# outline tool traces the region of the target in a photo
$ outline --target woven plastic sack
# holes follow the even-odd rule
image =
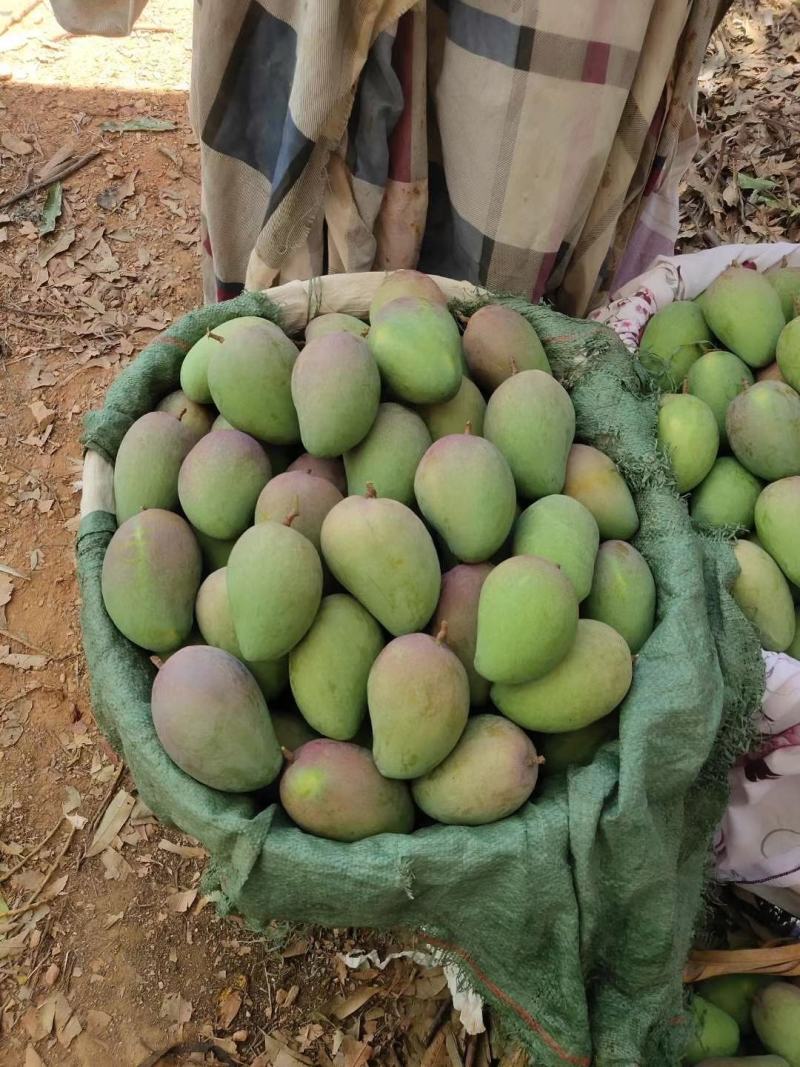
[[[638,656],[633,686],[621,709],[620,740],[605,744],[590,765],[547,780],[525,808],[503,822],[483,827],[432,826],[408,836],[385,835],[348,845],[317,839],[295,828],[276,805],[258,812],[249,799],[215,792],[186,776],[164,755],[152,727],[148,701],[154,671],[145,653],[117,633],[101,604],[100,577],[103,555],[114,529],[108,467],[128,426],[176,385],[183,353],[207,328],[240,314],[274,317],[289,332],[300,331],[311,309],[365,314],[381,275],[330,277],[314,284],[291,283],[266,295],[252,294],[189,314],[148,347],[109,389],[104,409],[87,416],[85,439],[88,452],[78,554],[83,603],[82,624],[97,721],[127,761],[143,798],[157,813],[204,843],[212,857],[208,878],[222,911],[235,909],[257,928],[272,919],[410,931],[454,961],[539,1065],[676,1066],[686,1035],[681,976],[699,907],[711,833],[725,805],[727,768],[746,740],[764,680],[758,646],[727,590],[737,568],[729,548],[697,538],[654,445],[656,405],[619,340],[608,329],[508,299],[535,326],[557,375],[571,390],[580,440],[598,445],[619,464],[633,490],[642,523],[635,542],[653,570],[658,590],[658,625]],[[468,311],[488,299],[464,284],[439,280],[446,293]]]

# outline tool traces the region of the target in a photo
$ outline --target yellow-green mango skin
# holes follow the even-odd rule
[[[776,351],[776,361],[783,378],[795,391],[800,390],[800,316],[787,323],[779,336]]]
[[[301,715],[294,711],[269,709],[277,740],[282,749],[292,754],[304,744],[312,740],[319,738],[319,734],[308,725]]]
[[[781,301],[782,309],[787,323],[800,313],[798,306],[800,299],[800,266],[787,266],[785,267],[775,267],[765,272],[765,276],[778,294]]]
[[[755,523],[758,537],[764,548],[778,564],[786,577],[796,586],[800,586],[800,536],[800,475],[774,482],[763,489],[755,505]]]
[[[678,389],[693,365],[702,355],[704,348],[713,341],[701,308],[693,301],[683,300],[673,302],[655,313],[646,326],[641,338],[639,356],[643,365],[656,376],[663,389],[671,390]]]
[[[385,305],[401,298],[415,298],[444,308],[448,307],[446,297],[436,283],[429,276],[415,270],[401,269],[393,272],[384,279],[376,291],[371,302],[369,312],[371,322]]]
[[[593,514],[580,502],[566,495],[553,494],[537,501],[524,510],[516,521],[513,540],[513,554],[539,556],[557,565],[572,583],[579,601],[584,600],[591,588],[599,540],[599,530]]]
[[[795,608],[795,632],[791,643],[786,650],[786,653],[796,659],[800,660],[800,607]]]
[[[578,601],[572,582],[555,564],[536,556],[514,556],[497,565],[484,581],[479,600],[475,668],[481,676],[493,682],[520,683],[546,675],[566,656],[574,640],[578,623]]]
[[[509,463],[520,495],[529,500],[560,492],[564,485],[566,463],[575,432],[575,413],[568,393],[550,374],[540,370],[527,370],[513,375],[496,388],[489,400],[484,421],[484,436],[498,447]]]
[[[461,338],[456,324],[446,307],[413,297],[403,297],[386,304],[373,316],[367,342],[384,381],[393,394],[401,400],[413,404],[431,404],[448,400],[458,392],[462,377]]]
[[[772,481],[800,474],[800,396],[788,385],[774,380],[758,382],[731,402],[726,418],[728,440],[735,457],[753,474],[768,481]]]
[[[781,300],[776,291],[764,275],[744,267],[733,265],[718,276],[698,299],[707,323],[724,347],[739,356],[751,367],[762,367],[773,361],[778,337],[785,323]]]
[[[695,995],[692,1000],[691,1007],[695,1028],[695,1033],[684,1051],[683,1064],[695,1065],[710,1057],[719,1056],[733,1056],[739,1047],[740,1035],[738,1025],[734,1019],[715,1005],[707,1001],[701,996]]]
[[[374,662],[384,645],[383,634],[377,622],[357,600],[345,594],[334,594],[323,598],[319,611],[309,631],[289,655],[289,673],[292,693],[299,710],[308,724],[321,735],[338,740],[350,740],[356,735],[367,711],[367,678]]]
[[[793,599],[787,582],[780,569],[768,553],[750,541],[740,541],[735,544],[734,552],[741,571],[733,584],[731,592],[742,611],[758,632],[762,647],[767,650],[780,652],[788,648],[793,639],[796,625]]]
[[[603,622],[614,628],[626,641],[632,653],[638,653],[652,632],[655,624],[656,592],[655,582],[647,562],[635,548],[625,541],[613,540],[602,543],[597,554],[591,592],[581,608],[585,617]]]
[[[148,509],[133,516],[120,526],[110,540],[103,562],[101,585],[105,607],[117,629],[132,642],[148,650],[162,654],[182,646],[192,628],[195,597],[201,580],[202,563],[200,550],[188,524],[176,514],[162,509]]]
[[[414,810],[409,789],[405,782],[389,780],[380,774],[369,751],[355,744],[322,738],[305,743],[296,751],[294,760],[288,764],[280,783],[281,804],[292,820],[302,829],[316,836],[342,842],[351,842],[385,833],[411,833],[414,822]]]
[[[255,508],[255,523],[268,521],[282,522],[295,510],[298,514],[292,523],[292,528],[307,537],[319,552],[320,546],[320,532],[325,517],[332,508],[344,498],[334,485],[326,479],[296,470],[284,472],[266,483],[259,496]]]
[[[207,405],[212,403],[212,398],[208,383],[208,364],[213,348],[221,343],[217,338],[225,335],[230,323],[223,323],[202,337],[189,349],[181,365],[180,374],[180,386],[188,398],[199,404]]]
[[[727,437],[725,419],[729,403],[754,382],[752,371],[737,355],[723,351],[709,351],[694,363],[687,376],[688,392],[706,403],[712,411],[716,419],[721,444],[727,444]]]
[[[187,774],[211,788],[229,792],[249,792],[265,787],[279,774],[283,759],[274,731],[266,702],[253,676],[237,658],[220,649],[207,646],[189,646],[178,651],[163,665],[154,682],[151,703],[153,723],[162,746],[173,761]]]
[[[410,633],[391,640],[376,659],[369,674],[367,689],[369,713],[373,736],[373,757],[380,773],[391,779],[415,779],[433,769],[453,750],[467,723],[470,703],[468,678],[461,662],[443,641],[424,633]]]
[[[226,566],[231,551],[237,539],[218,539],[210,537],[192,526],[192,531],[201,549],[205,570],[210,573]]]
[[[669,458],[678,490],[682,493],[689,491],[701,482],[712,468],[719,448],[719,433],[714,413],[702,400],[690,394],[670,395],[662,396],[658,419],[658,438],[660,446]]]
[[[208,366],[208,382],[212,397],[220,413],[237,428],[265,442],[277,444],[292,444],[300,440],[299,426],[291,394],[291,373],[298,354],[297,348],[273,322],[253,316],[246,316],[229,322],[224,341],[212,351]]]
[[[125,435],[118,449],[114,469],[114,489],[117,523],[120,524],[143,509],[152,508],[175,510],[178,504],[178,474],[183,460],[195,444],[197,438],[184,424],[165,412],[152,411],[135,421]]]
[[[219,430],[204,436],[187,455],[180,469],[178,481],[178,493],[182,509],[192,525],[206,534],[219,540],[229,540],[238,536],[252,523],[256,502],[271,473],[270,462],[263,448],[254,438],[237,430]]]
[[[612,714],[604,717],[578,730],[561,733],[541,734],[537,742],[538,751],[545,760],[541,768],[541,773],[546,776],[562,772],[570,766],[584,766],[591,763],[595,754],[606,741],[616,736],[618,728],[618,717]]]
[[[369,331],[369,325],[356,317],[342,313],[327,313],[310,320],[305,329],[305,339],[307,343],[320,337],[331,333],[346,332],[360,338],[366,337]]]
[[[463,433],[468,424],[472,433],[479,436],[483,435],[483,428],[486,403],[479,389],[471,379],[462,376],[461,386],[453,398],[437,404],[419,406],[418,411],[426,426],[433,441],[451,434]]]
[[[736,1020],[742,1034],[752,1033],[751,1004],[754,995],[773,978],[762,974],[728,974],[715,977],[696,984],[696,991],[706,1000],[724,1011]]]
[[[206,644],[220,648],[244,662],[254,677],[267,701],[277,698],[287,687],[289,680],[289,665],[286,657],[271,661],[248,661],[244,659],[235,632],[227,588],[227,568],[223,567],[206,576],[198,591],[195,606],[195,615],[198,628]]]
[[[414,476],[419,462],[431,443],[431,437],[422,419],[414,412],[399,404],[388,402],[380,405],[374,422],[368,434],[358,445],[344,455],[348,495],[363,495],[369,482],[374,485],[378,496],[392,498],[404,504],[411,504],[414,500]]]
[[[693,492],[690,505],[691,516],[698,525],[710,528],[752,529],[756,501],[764,485],[734,458],[724,456],[718,458],[704,480]]]
[[[424,813],[442,824],[475,826],[494,822],[513,814],[529,799],[537,783],[539,764],[536,749],[530,738],[512,722],[498,715],[482,714],[470,718],[456,746],[438,766],[412,783],[413,799]]]
[[[757,1035],[768,1051],[784,1057],[791,1067],[800,1067],[800,989],[786,981],[774,981],[763,987],[754,997],[751,1012],[752,1022]]]
[[[386,630],[395,636],[424,629],[434,612],[439,596],[441,573],[434,543],[424,524],[412,510],[389,498],[351,496],[344,499],[329,512],[322,525],[321,546],[324,559],[336,580],[368,610]]]
[[[291,379],[291,392],[296,411],[303,445],[310,454],[326,458],[337,457],[356,445],[367,435],[375,419],[380,401],[381,383],[378,368],[365,341],[346,332],[325,334],[307,343],[295,362]]]
[[[308,539],[288,526],[273,522],[263,522],[245,531],[234,546],[227,565],[227,585],[236,636],[245,659],[254,661],[278,659],[285,655],[300,641],[311,625],[321,602],[323,578],[321,561],[315,548]]]
[[[298,470],[327,480],[336,487],[342,496],[348,495],[347,482],[342,458],[328,458],[314,457],[307,453],[303,453],[285,467],[286,472]],[[276,469],[275,473],[283,473]]]
[[[507,307],[495,304],[488,304],[477,311],[469,318],[463,339],[464,353],[470,374],[486,393],[490,394],[504,381],[516,372],[537,369],[551,375],[550,365],[543,347],[534,329],[521,314]]]
[[[603,453],[591,446],[576,443],[570,450],[567,462],[566,475],[563,492],[583,504],[593,515],[598,525],[601,540],[619,539],[628,541],[637,531],[639,524],[638,514],[628,486],[613,461]]]
[[[513,525],[517,506],[514,478],[504,456],[491,442],[468,433],[460,433],[441,438],[426,451],[417,467],[414,482],[416,500],[425,519],[442,537],[458,560],[475,563],[485,561],[503,545]]]
[[[215,417],[215,409],[191,401],[182,390],[176,390],[164,397],[156,406],[156,410],[166,412],[183,423],[195,435],[195,439],[198,440],[211,430]]]
[[[460,660],[467,673],[470,690],[470,702],[473,707],[483,707],[488,701],[490,683],[476,672],[474,662],[477,634],[478,604],[483,583],[493,567],[490,563],[462,564],[453,567],[442,575],[441,591],[437,607],[428,631],[435,637],[445,622],[447,626],[447,644]]]
[[[622,636],[605,623],[590,619],[582,619],[578,622],[575,640],[568,652],[548,674],[526,683],[516,685],[494,684],[491,689],[491,700],[500,711],[523,728],[548,733],[562,733],[580,729],[610,713],[622,702],[632,682],[632,659],[629,647]]]

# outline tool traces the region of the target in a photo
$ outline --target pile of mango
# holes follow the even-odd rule
[[[800,616],[794,602],[800,599],[800,316],[800,267],[779,267],[762,274],[745,266],[730,266],[695,301],[679,300],[656,313],[647,325],[641,341],[640,358],[665,390],[659,412],[659,440],[670,458],[679,491],[690,494],[690,513],[699,526],[737,536],[734,550],[740,569],[732,594],[757,631],[763,648],[800,657]]]
[[[684,1063],[701,1067],[734,1067],[737,1063],[754,1067],[800,1067],[800,989],[791,981],[776,979],[772,976],[755,974],[733,974],[709,979],[696,985],[691,1007],[694,1033],[684,1057]]]
[[[120,632],[160,660],[152,691],[152,720],[164,750],[185,772],[212,788],[279,800],[298,827],[324,837],[348,842],[384,832],[408,832],[425,820],[476,826],[505,818],[530,799],[544,760],[547,773],[585,762],[617,730],[614,713],[631,686],[635,655],[653,630],[657,591],[647,562],[629,542],[640,523],[632,495],[616,464],[598,449],[575,441],[575,413],[568,393],[554,377],[538,335],[523,316],[501,305],[482,306],[460,329],[436,283],[421,273],[401,271],[386,277],[371,303],[368,324],[345,314],[324,314],[309,322],[302,351],[273,322],[255,317],[231,318],[193,345],[182,365],[180,390],[133,424],[119,447],[114,475],[118,527],[107,548],[101,580],[106,610]]]

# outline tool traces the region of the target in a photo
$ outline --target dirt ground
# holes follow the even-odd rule
[[[201,300],[197,247],[199,196],[197,145],[187,120],[191,6],[188,0],[152,0],[132,37],[118,41],[73,38],[61,31],[44,0],[0,0],[0,1065],[34,1067],[216,1062],[283,1067],[309,1063],[356,1067],[369,1063],[480,1066],[500,1050],[484,1037],[466,1040],[451,1012],[444,975],[402,960],[379,970],[347,971],[341,953],[374,947],[374,939],[353,931],[300,931],[279,948],[216,916],[198,891],[204,852],[193,842],[159,826],[137,799],[133,784],[92,723],[72,556],[81,486],[80,423],[124,365],[162,328]],[[797,140],[792,109],[773,115],[791,72],[762,73],[775,63],[778,35],[785,36],[779,67],[797,64],[800,8],[775,0],[770,5],[737,4],[710,52],[700,96],[705,140],[718,137],[730,150],[714,175],[703,158],[687,182],[682,236],[688,249],[721,240],[797,237],[796,181],[780,138]],[[61,201],[43,191],[5,206],[14,192],[97,148],[100,153],[62,182]],[[152,1055],[182,1042],[214,1043],[217,1057],[187,1047],[164,1059]],[[166,129],[117,132],[104,124],[158,120]],[[777,134],[764,119],[757,134],[742,116],[744,107],[779,124]],[[744,189],[740,176],[745,151],[749,176],[774,185]]]

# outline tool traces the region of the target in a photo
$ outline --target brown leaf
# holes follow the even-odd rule
[[[75,229],[70,229],[61,232],[54,240],[47,242],[42,240],[41,245],[37,258],[38,266],[44,266],[55,256],[67,250],[73,243],[75,239]]]
[[[106,810],[89,847],[85,857],[90,858],[103,852],[111,843],[125,824],[135,804],[135,798],[124,789],[120,789],[114,797]]]
[[[171,894],[167,899],[167,906],[170,911],[180,914],[185,913],[193,904],[197,896],[197,889],[191,889],[189,890],[181,891]]]
[[[181,1025],[187,1023],[191,1020],[193,1009],[192,1003],[184,1000],[178,993],[165,996],[160,1009],[160,1017],[166,1019],[174,1024]]]
[[[32,146],[8,131],[0,134],[0,144],[13,154],[27,156],[33,151]]]
[[[112,1016],[100,1010],[89,1010],[87,1013],[87,1028],[88,1032],[96,1036],[100,1036],[108,1027],[112,1019]]]
[[[51,423],[56,410],[48,408],[42,401],[38,399],[28,406],[38,429],[40,430]]]
[[[138,173],[138,169],[132,172],[121,182],[102,190],[96,198],[98,205],[105,210],[114,210],[135,193],[135,177]]]
[[[14,653],[10,653],[10,646],[0,646],[0,664],[23,670],[27,670],[31,669],[36,670],[41,669],[46,666],[48,659],[45,655],[30,655]]]
[[[226,1030],[230,1028],[231,1024],[238,1014],[242,1006],[243,998],[241,991],[237,989],[229,988],[225,988],[219,996],[217,1002],[217,1018],[219,1028]]]
[[[359,989],[349,996],[342,998],[336,998],[331,1002],[329,1010],[338,1020],[344,1020],[364,1005],[380,990],[378,986],[367,986]]]
[[[13,279],[17,279],[21,278],[21,274],[19,270],[11,265],[0,261],[0,276],[1,276]]]
[[[204,859],[208,854],[206,850],[200,847],[187,846],[176,844],[166,839],[161,839],[158,844],[159,849],[179,856],[183,858],[194,859]]]
[[[109,846],[102,852],[100,857],[104,870],[104,878],[107,880],[116,880],[125,881],[129,875],[133,874],[133,869],[124,858],[121,853]]]
[[[45,1067],[44,1061],[40,1057],[32,1045],[28,1045],[26,1049],[24,1067]]]
[[[68,1048],[74,1039],[82,1032],[83,1028],[76,1015],[73,1014],[63,1028],[57,1030],[56,1035],[58,1041],[64,1048]]]
[[[50,174],[56,170],[73,155],[77,144],[75,140],[69,139],[51,155],[47,161],[37,168],[36,173],[39,180],[45,180]]]
[[[110,929],[124,918],[124,911],[119,913],[110,915],[104,920],[103,925],[104,930]]]

